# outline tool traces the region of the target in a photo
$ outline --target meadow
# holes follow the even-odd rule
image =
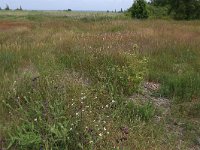
[[[145,20],[134,20],[120,13],[90,12],[38,11],[0,11],[0,104],[1,131],[0,135],[1,149],[40,149],[44,150],[55,149],[62,150],[94,149],[98,150],[117,149],[131,150],[136,149],[140,150],[147,149],[184,149],[199,150],[200,144],[200,21],[190,21],[158,20],[151,19]]]

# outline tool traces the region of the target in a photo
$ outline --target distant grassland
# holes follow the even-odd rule
[[[2,10],[0,14],[0,18],[5,20],[9,18],[10,19],[30,20],[37,21],[41,21],[41,19],[48,19],[48,17],[52,19],[52,18],[59,19],[65,18],[76,19],[81,19],[85,18],[90,19],[113,18],[126,18],[122,13],[118,13],[108,12],[110,13],[104,12],[90,12],[72,11],[74,12],[66,11],[4,11]]]
[[[45,12],[35,11],[0,11],[0,89],[1,129],[0,138],[2,148],[19,149],[118,149],[198,149],[200,136],[200,21],[147,20],[133,20],[120,13],[88,12],[77,12],[49,11]],[[152,96],[155,99],[170,100],[170,110],[168,114],[163,113],[168,107],[160,108],[151,101]],[[146,94],[143,85],[147,82],[159,84],[161,88],[152,92],[150,98]],[[144,95],[146,101],[142,100],[134,100],[135,95]]]

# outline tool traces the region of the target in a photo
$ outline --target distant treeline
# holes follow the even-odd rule
[[[6,7],[4,9],[0,7],[0,10],[10,10],[10,9],[9,5],[6,5]],[[15,9],[15,10],[19,10],[22,11],[23,10],[21,6],[20,7]]]
[[[152,0],[149,2],[148,3],[144,0],[135,0],[131,8],[128,9],[128,14],[129,14],[134,18],[146,18],[150,17],[155,18],[159,18],[172,17],[175,19],[183,19],[187,20],[196,19],[200,19],[200,1],[198,0]]]

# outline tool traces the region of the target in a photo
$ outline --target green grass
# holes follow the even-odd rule
[[[199,105],[200,76],[199,29],[200,21],[185,21],[148,20],[144,21],[132,20],[118,13],[102,13],[58,12],[0,11],[0,67],[1,132],[0,140],[3,148],[14,149],[118,149],[177,149],[177,144],[181,150],[199,146],[197,140],[200,134]],[[156,107],[154,103],[147,97],[145,102],[130,101],[130,96],[141,93],[141,83],[151,81],[161,84],[161,89],[152,95],[168,98],[171,104],[171,114],[162,117],[162,109]],[[177,133],[179,128],[183,129],[181,138]],[[160,121],[156,120],[160,116]],[[178,143],[182,139],[182,144]]]

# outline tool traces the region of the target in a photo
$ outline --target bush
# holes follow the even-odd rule
[[[147,9],[147,5],[145,1],[146,0],[136,0],[133,5],[130,9],[132,18],[143,19],[144,19],[149,17]]]
[[[169,16],[168,11],[169,7],[168,9],[168,6],[160,6],[148,5],[147,7],[149,16],[152,18],[165,18]]]

